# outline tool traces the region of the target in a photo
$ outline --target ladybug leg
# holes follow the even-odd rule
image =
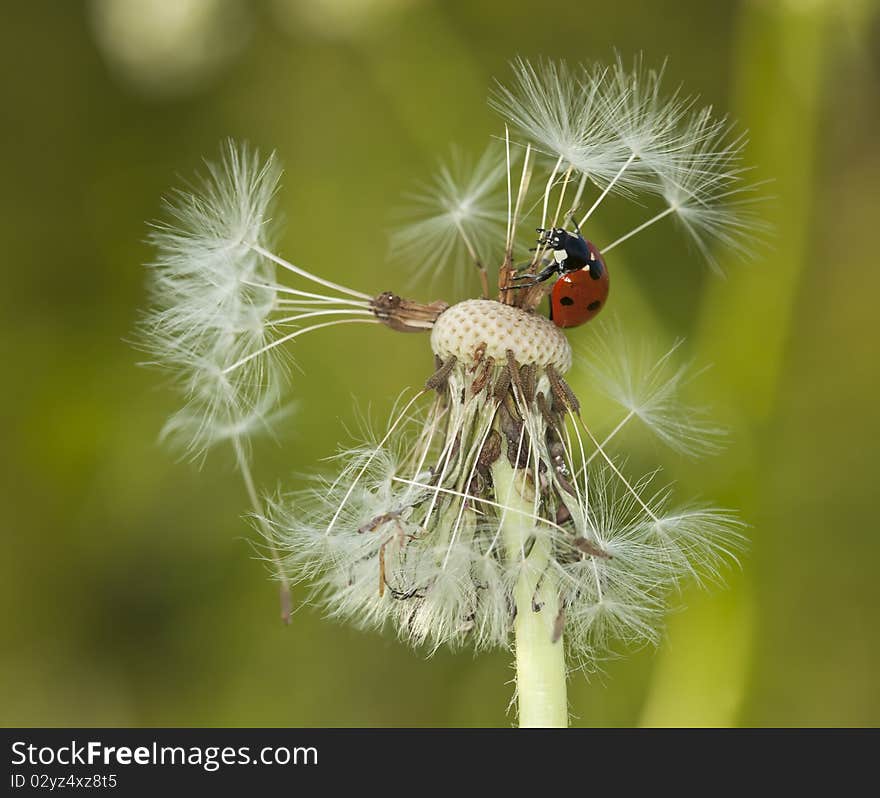
[[[545,281],[558,272],[561,271],[559,263],[552,262],[536,275],[534,274],[527,274],[517,275],[512,278],[513,281],[527,280],[530,282],[521,282],[513,288],[523,288],[533,286]]]

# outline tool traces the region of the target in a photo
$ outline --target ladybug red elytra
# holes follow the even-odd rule
[[[550,319],[560,328],[576,327],[585,323],[597,315],[605,304],[609,291],[609,275],[603,257],[596,247],[582,236],[580,229],[576,226],[576,234],[571,234],[561,227],[548,230],[538,228],[540,246],[547,246],[553,251],[553,260],[538,275],[526,274],[520,275],[514,280],[527,280],[516,287],[525,287],[537,284],[558,273],[559,277],[553,286],[550,297]]]
[[[590,263],[578,270],[561,274],[552,288],[550,299],[550,317],[556,326],[563,328],[575,327],[583,324],[595,317],[605,305],[609,292],[609,274],[603,258],[594,245],[587,241],[591,256]]]

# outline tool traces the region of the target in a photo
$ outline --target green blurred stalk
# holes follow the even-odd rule
[[[738,116],[752,126],[749,158],[774,180],[765,190],[770,195],[765,214],[775,229],[769,246],[753,266],[731,263],[731,278],[726,283],[714,282],[706,296],[700,334],[701,354],[717,364],[716,380],[737,399],[751,424],[761,423],[773,411],[794,301],[803,267],[810,260],[814,233],[810,226],[823,70],[827,50],[834,37],[829,29],[829,0],[758,2],[744,4],[740,30],[734,106]]]
[[[754,0],[742,5],[736,52],[735,113],[752,127],[750,159],[774,177],[765,216],[775,229],[771,245],[752,267],[731,264],[729,281],[714,281],[707,291],[698,332],[698,359],[712,364],[715,383],[734,413],[740,414],[734,452],[718,470],[713,488],[749,520],[761,503],[761,476],[755,466],[761,459],[761,430],[774,411],[794,304],[803,269],[811,254],[810,218],[823,71],[830,40],[828,25],[832,1]],[[752,586],[746,574],[737,574],[727,591],[713,594],[695,593],[688,596],[689,609],[669,623],[669,644],[662,649],[641,721],[645,726],[728,726],[736,724],[750,670],[755,611]]]

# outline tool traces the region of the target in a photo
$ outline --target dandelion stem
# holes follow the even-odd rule
[[[541,227],[546,228],[548,206],[550,197],[556,176],[564,158],[560,155],[548,179],[543,198],[543,205]]]
[[[300,297],[306,297],[325,302],[334,302],[340,304],[347,304],[364,308],[369,308],[369,302],[357,301],[335,297],[328,297],[323,295],[292,288],[275,283],[264,282],[241,279],[240,282],[244,285],[260,288],[269,289],[277,293],[288,294]]]
[[[531,178],[530,158],[532,150],[530,144],[526,148],[523,160],[523,166],[515,203],[512,214],[509,218],[509,230],[505,255],[505,266],[509,267],[512,265],[514,242],[522,208],[522,204],[527,194]],[[501,285],[502,289],[507,285],[506,281]]]
[[[361,310],[357,310],[349,308],[343,308],[341,309],[311,310],[306,309],[299,312],[295,315],[272,320],[271,325],[274,327],[298,323],[305,319],[321,316],[334,315],[365,315],[375,319],[373,312],[365,309]]]
[[[352,323],[365,323],[376,324],[380,322],[375,319],[364,319],[357,318],[353,319],[343,319],[326,322],[309,326],[295,331],[289,334],[275,340],[223,369],[223,374],[229,373],[255,358],[276,347],[284,344],[302,335],[315,330],[331,326]]]
[[[521,572],[514,590],[516,617],[514,622],[517,698],[520,727],[536,728],[567,727],[568,719],[564,646],[561,634],[555,633],[560,610],[557,577],[550,565],[552,543],[547,535],[538,535],[521,567]],[[520,560],[528,540],[536,536],[536,525],[528,516],[532,516],[532,502],[521,495],[516,483],[517,474],[505,457],[500,457],[493,466],[493,479],[498,496],[504,496],[503,503],[517,512],[507,514],[500,520],[506,555],[512,560]]]
[[[549,201],[558,172],[564,157],[560,155],[548,179],[543,196],[543,204],[541,226],[539,229],[544,230],[547,224],[547,217]],[[547,248],[547,242],[542,243],[539,241],[532,260],[532,265],[537,265],[541,260]],[[566,183],[568,175],[570,171],[566,173]]]
[[[604,439],[598,446],[596,450],[589,455],[585,460],[583,464],[584,468],[582,473],[586,473],[586,467],[600,454],[600,450],[604,452],[604,447],[608,445],[611,441],[625,426],[635,415],[635,411],[630,410],[627,414]]]
[[[559,218],[562,208],[566,192],[571,176],[574,167],[569,167],[564,175],[557,206],[552,226],[557,227]]]
[[[575,196],[572,203],[569,215],[573,217],[576,210],[579,206],[586,186],[588,181],[588,175],[585,173],[581,175]]]
[[[605,188],[581,220],[578,226],[583,226],[595,210],[596,210],[624,172],[632,163],[636,157],[636,153],[633,152]]]
[[[619,469],[611,458],[604,449],[603,446],[585,424],[579,414],[575,414],[573,410],[569,410],[570,415],[574,418],[584,431],[595,446],[597,452],[606,462],[610,468],[645,512],[655,523],[659,523],[659,519],[653,511],[645,502],[642,498],[640,493],[636,490]]]
[[[298,267],[286,260],[257,244],[250,244],[251,249],[255,252],[265,257],[284,268],[300,276],[331,289],[362,299],[367,300],[373,299],[369,295],[359,292],[336,283],[319,277],[309,272]]]
[[[505,142],[506,164],[507,194],[507,226],[505,252],[508,253],[512,252],[512,197],[511,174],[510,140],[508,126],[505,124]]]
[[[602,252],[606,253],[620,244],[677,210],[677,206],[671,206],[666,209],[622,236],[610,244],[602,248]]]
[[[488,278],[488,274],[486,269],[479,257],[476,250],[459,219],[455,219],[457,229],[464,244],[479,273],[482,291],[482,298],[486,299],[489,295]]]
[[[279,586],[280,616],[283,623],[288,626],[291,622],[292,610],[292,600],[289,582],[283,570],[278,552],[272,540],[271,534],[264,516],[248,461],[240,439],[236,436],[232,439],[237,465],[243,479],[248,496],[264,537],[268,544],[272,561],[280,582]]]

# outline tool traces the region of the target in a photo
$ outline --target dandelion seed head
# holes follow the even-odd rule
[[[693,105],[693,99],[683,96],[680,91],[665,92],[663,86],[663,69],[649,69],[641,56],[635,58],[631,67],[627,67],[618,55],[608,77],[606,90],[602,95],[606,123],[634,160],[629,179],[638,182],[641,189],[657,191],[656,176],[664,175],[674,164],[683,160],[681,149],[687,139],[687,133],[683,128],[688,112]]]
[[[474,271],[474,262],[492,263],[499,258],[503,247],[503,233],[506,219],[503,195],[499,191],[507,173],[501,145],[494,141],[474,163],[455,149],[448,163],[443,163],[431,182],[423,184],[415,192],[408,194],[407,220],[391,236],[391,250],[396,259],[406,264],[413,284],[433,286],[437,279],[451,270],[453,275],[454,290],[461,291],[467,274]]]
[[[554,159],[561,159],[562,170],[569,166],[598,182],[609,182],[628,156],[622,142],[607,125],[605,117],[610,106],[604,96],[607,86],[607,71],[601,67],[571,69],[564,62],[540,61],[536,66],[521,58],[512,62],[513,80],[510,88],[499,82],[490,100],[490,105],[540,151]]]
[[[307,273],[271,254],[275,197],[281,172],[274,155],[263,159],[256,150],[228,140],[223,147],[218,161],[206,163],[206,172],[188,189],[174,192],[165,203],[166,221],[154,225],[149,238],[157,253],[150,266],[152,306],[140,325],[140,344],[156,364],[169,372],[183,395],[185,405],[170,418],[163,436],[179,444],[188,455],[198,459],[220,441],[233,441],[238,458],[248,453],[253,435],[272,431],[272,427],[292,406],[283,398],[288,376],[288,355],[279,345],[313,329],[345,321],[334,316],[371,316],[365,296]],[[278,284],[276,272],[279,264],[288,272],[349,296],[326,295]],[[315,318],[316,324],[304,327],[301,322]]]
[[[711,420],[707,409],[687,403],[681,393],[696,375],[691,364],[678,362],[677,356],[684,340],[679,340],[663,351],[645,341],[638,345],[625,336],[619,319],[596,326],[580,362],[590,375],[596,387],[671,448],[689,456],[697,456],[718,453],[726,430]]]
[[[727,120],[714,118],[712,109],[707,107],[693,114],[688,121],[675,156],[659,174],[661,193],[675,217],[707,263],[716,271],[721,271],[714,244],[745,257],[751,257],[755,246],[771,229],[758,213],[763,198],[759,193],[760,184],[748,181],[749,170],[743,163],[746,136]]]

